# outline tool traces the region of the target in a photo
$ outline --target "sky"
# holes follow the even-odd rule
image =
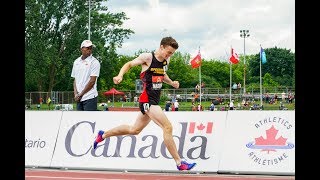
[[[264,49],[275,47],[289,49],[294,53],[295,51],[295,1],[291,0],[108,0],[106,3],[110,12],[114,13],[119,12],[124,12],[130,20],[124,20],[123,28],[128,28],[136,32],[128,38],[124,40],[123,46],[117,52],[123,55],[133,55],[140,50],[146,50],[150,51],[155,50],[159,47],[162,37],[167,36],[171,36],[176,39],[179,44],[178,51],[183,54],[188,53],[191,57],[195,56],[200,48],[202,59],[215,59],[226,60],[230,58],[231,46],[238,55],[247,54],[245,55],[258,54],[260,50],[260,44]],[[249,30],[249,37],[244,38],[240,37],[240,30]]]

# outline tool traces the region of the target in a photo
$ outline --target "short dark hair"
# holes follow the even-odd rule
[[[175,39],[170,36],[171,37],[166,37],[162,38],[161,43],[160,41],[160,45],[166,46],[170,46],[174,48],[174,49],[178,49],[179,46]]]

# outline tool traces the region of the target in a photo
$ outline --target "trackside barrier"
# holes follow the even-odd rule
[[[50,165],[52,158],[57,137],[62,116],[62,111],[25,111],[25,166],[35,166],[50,167]]]
[[[249,173],[287,175],[295,175],[295,111],[233,111],[228,113],[227,120],[225,139],[223,143],[223,151],[219,167],[219,172]]]
[[[174,139],[180,156],[188,161],[197,162],[197,166],[191,171],[196,172],[227,172],[259,174],[294,174],[295,161],[294,156],[294,111],[215,111],[193,112],[178,111],[174,112],[165,112],[172,123]],[[52,168],[121,170],[136,171],[160,171],[165,172],[176,171],[175,163],[170,154],[164,145],[162,131],[153,121],[138,135],[111,137],[100,143],[95,151],[92,146],[95,136],[100,129],[107,130],[122,124],[132,124],[139,112],[123,112],[101,111],[92,112],[66,111],[59,111],[63,116],[42,115],[49,112],[42,112],[26,111],[26,138],[33,139],[40,137],[51,137],[47,144],[57,144],[48,150],[42,149],[34,151],[26,147],[26,160],[25,165],[42,166],[48,166]],[[44,120],[44,123],[38,123],[39,119]],[[56,123],[47,123],[52,120]],[[46,131],[38,129],[46,129]]]
[[[54,155],[51,166],[56,167],[98,168],[131,170],[164,171],[176,170],[176,166],[175,162],[165,147],[163,141],[162,129],[152,122],[138,135],[134,136],[126,136],[112,137],[108,139],[94,150],[92,147],[94,138],[97,132],[101,129],[103,130],[115,127],[122,124],[132,124],[139,112],[85,112],[71,112],[64,112],[64,113]],[[226,112],[221,112],[213,114],[209,112],[205,113],[184,112],[168,113],[167,114],[173,125],[173,131],[174,137],[180,156],[188,160],[197,161],[198,163],[197,167],[203,171],[217,172],[218,168],[220,152],[220,145],[223,141],[223,134],[225,127]]]

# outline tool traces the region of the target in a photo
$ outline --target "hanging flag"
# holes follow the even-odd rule
[[[192,68],[199,68],[197,67],[201,66],[201,61],[202,63],[201,57],[200,50],[199,50],[197,55],[191,60],[191,64]]]
[[[232,64],[237,64],[239,62],[239,58],[237,54],[237,52],[236,54],[233,48],[231,48],[231,55],[230,59],[229,59]]]
[[[260,57],[262,64],[266,63],[267,61],[265,52],[263,48],[261,47],[260,53]]]

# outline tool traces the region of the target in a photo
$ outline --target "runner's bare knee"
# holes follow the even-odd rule
[[[172,134],[173,128],[171,124],[166,124],[168,125],[163,126],[163,131],[166,133]]]

